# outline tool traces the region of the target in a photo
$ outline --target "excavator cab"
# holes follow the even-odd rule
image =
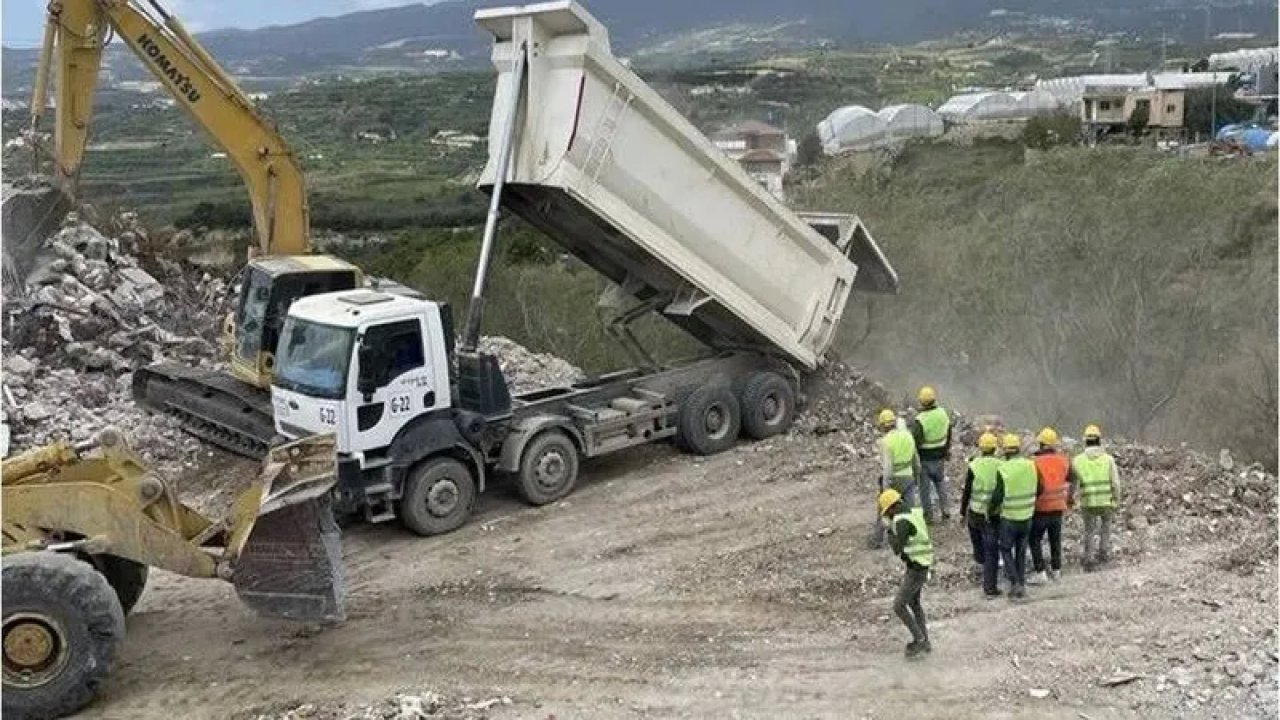
[[[358,267],[331,256],[314,255],[272,257],[255,259],[247,266],[235,309],[230,315],[224,328],[224,344],[229,352],[229,362],[232,374],[241,381],[262,389],[270,388],[275,364],[274,350],[290,305],[298,298],[315,294],[357,288],[364,280]]]

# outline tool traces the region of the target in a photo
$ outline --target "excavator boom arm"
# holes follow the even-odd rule
[[[249,190],[259,253],[278,255],[306,254],[310,251],[308,210],[302,173],[294,154],[274,126],[255,109],[250,99],[177,20],[153,0],[148,0],[159,21],[141,7],[137,0],[62,0],[51,7],[32,108],[33,124],[43,115],[48,64],[52,64],[58,75],[55,153],[60,181],[66,190],[74,187],[85,151],[102,53],[109,26],[176,100],[193,117],[234,163]]]

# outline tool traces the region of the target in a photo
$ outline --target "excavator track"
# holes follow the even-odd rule
[[[138,369],[133,373],[132,392],[134,401],[146,409],[176,417],[184,431],[233,453],[256,460],[262,460],[276,436],[269,393],[246,384],[224,372],[199,369],[173,363],[163,363]]]

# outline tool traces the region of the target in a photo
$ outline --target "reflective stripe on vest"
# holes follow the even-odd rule
[[[1005,460],[999,470],[1004,486],[1004,494],[1000,515],[1003,519],[1018,521],[1030,519],[1034,512],[1037,484],[1037,477],[1034,463],[1027,458],[1019,456]]]
[[[923,510],[919,507],[914,507],[910,511],[894,516],[890,529],[896,529],[899,520],[906,518],[911,522],[915,530],[912,536],[907,539],[903,552],[910,560],[924,567],[932,567],[934,556],[933,546],[928,533],[928,529]]]
[[[1110,455],[1104,452],[1091,457],[1087,452],[1078,455],[1073,459],[1072,464],[1080,483],[1081,505],[1086,508],[1110,508],[1114,505],[1111,482],[1111,473],[1114,461]]]
[[[888,432],[884,437],[884,441],[889,451],[893,467],[893,477],[911,477],[913,473],[913,462],[916,452],[914,439],[908,431],[901,429],[895,429]]]
[[[945,447],[949,425],[949,417],[945,409],[941,407],[935,407],[917,414],[917,419],[922,429],[922,438],[921,449],[935,449]]]
[[[974,459],[968,464],[973,476],[970,497],[969,510],[980,515],[986,515],[988,511],[990,498],[996,484],[998,471],[1002,464],[1002,460],[994,455],[986,455]]]
[[[1056,452],[1036,454],[1033,459],[1040,483],[1044,486],[1036,500],[1035,512],[1058,512],[1067,510],[1069,486],[1067,482],[1070,465],[1069,459],[1063,454]]]

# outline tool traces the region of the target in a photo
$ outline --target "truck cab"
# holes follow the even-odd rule
[[[293,303],[281,331],[271,398],[278,432],[293,439],[318,433],[337,432],[339,454],[361,461],[389,446],[407,423],[424,416],[448,412],[452,406],[450,384],[451,322],[444,318],[441,304],[381,291],[364,289],[308,296]]]

